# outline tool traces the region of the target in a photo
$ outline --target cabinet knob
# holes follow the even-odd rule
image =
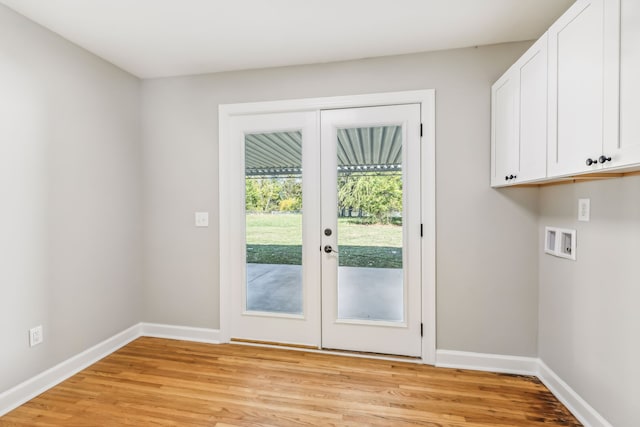
[[[509,178],[511,180],[516,178],[516,176],[514,175],[510,175]]]
[[[606,157],[608,156],[601,155],[598,160],[600,164],[601,163],[602,164],[608,161],[611,161],[611,157]]]
[[[589,166],[594,165],[592,164],[597,164],[597,160],[594,160],[590,158],[589,157],[586,161],[586,165]]]
[[[505,181],[508,181],[509,180],[509,176],[505,176]]]

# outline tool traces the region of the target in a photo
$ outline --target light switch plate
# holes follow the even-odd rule
[[[209,223],[209,216],[208,212],[195,212],[195,226],[198,227],[208,227]]]
[[[583,198],[578,200],[578,221],[589,222],[590,220],[590,199],[586,198]]]

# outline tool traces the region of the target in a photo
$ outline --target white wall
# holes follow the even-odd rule
[[[139,96],[140,84],[137,79],[20,16],[0,4],[0,392],[70,357],[140,321],[141,301],[141,216]],[[28,329],[39,324],[44,327],[44,344],[29,348]]]
[[[143,81],[143,116],[145,252],[145,321],[212,328],[219,327],[218,240],[218,162],[218,140],[217,110],[218,104],[422,89],[436,89],[437,185],[437,266],[438,348],[530,356],[537,355],[537,189],[493,190],[489,187],[490,86],[530,44],[519,43],[476,48],[335,63],[151,80]],[[193,227],[193,211],[210,211],[212,225],[207,229]]]
[[[640,206],[640,176],[604,181],[546,187],[540,190],[540,307],[539,354],[546,364],[553,370],[615,427],[635,427],[640,425],[640,365],[638,361],[640,353]],[[577,229],[576,262],[543,255],[543,232],[545,224]],[[578,198],[591,198],[591,222],[577,222]]]

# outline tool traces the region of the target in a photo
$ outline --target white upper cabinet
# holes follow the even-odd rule
[[[546,177],[546,161],[547,133],[546,129],[547,113],[547,38],[545,33],[492,87],[492,145],[492,169],[491,182],[492,186],[511,185],[540,179]]]
[[[603,96],[605,84],[605,57],[604,0],[578,0],[549,30],[549,86],[548,157],[547,170],[549,176],[561,176],[596,170],[602,166],[597,162],[603,151],[605,106]]]
[[[640,170],[640,47],[640,0],[577,0],[523,56],[505,74],[492,88],[492,185],[496,186],[545,181],[582,174]]]
[[[492,186],[505,185],[513,181],[514,177],[518,172],[518,164],[517,121],[516,97],[517,83],[514,73],[508,71],[492,86],[492,115],[491,138],[492,171],[491,182]]]
[[[515,65],[515,69],[518,74],[520,90],[517,99],[519,110],[519,163],[520,167],[519,174],[520,182],[540,179],[546,177],[547,129],[547,117],[548,47],[547,33],[545,33],[523,56]]]
[[[619,39],[620,64],[619,77],[619,89],[615,88],[619,94],[620,110],[619,120],[619,139],[614,138],[605,140],[603,154],[613,159],[604,165],[618,168],[640,163],[640,0],[621,0],[619,13],[616,17],[615,2],[612,2],[610,13],[613,19],[619,19],[620,24]],[[612,57],[612,62],[619,58]],[[613,126],[618,124],[614,121]]]

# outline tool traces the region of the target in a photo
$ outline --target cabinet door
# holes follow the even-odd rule
[[[620,45],[619,69],[619,92],[615,90],[620,98],[619,138],[609,138],[605,139],[603,154],[606,158],[611,157],[611,161],[605,161],[605,167],[622,167],[634,164],[640,163],[640,29],[640,0],[622,0],[616,17],[614,8],[617,2],[613,1],[605,12],[618,18],[620,23],[619,41]],[[613,57],[612,63],[618,58]],[[616,36],[612,34],[612,38]]]
[[[519,154],[517,140],[517,111],[516,90],[518,86],[516,74],[511,67],[492,87],[492,92],[491,153],[491,163],[492,167],[491,186],[509,185],[511,176],[517,175],[518,161]]]
[[[602,153],[603,135],[604,39],[603,6],[604,0],[578,0],[549,30],[549,119],[548,176],[568,175],[587,171],[598,170],[601,166],[597,163],[587,166],[588,159],[597,160]]]
[[[546,32],[515,64],[515,70],[518,74],[519,90],[516,96],[519,110],[519,117],[517,121],[519,125],[518,135],[519,145],[519,170],[516,182],[529,181],[544,178],[546,173],[547,127],[547,44],[548,40]]]

